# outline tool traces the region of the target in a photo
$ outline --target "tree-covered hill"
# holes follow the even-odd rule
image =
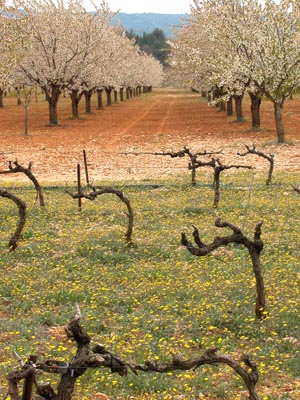
[[[141,36],[144,32],[147,33],[153,32],[152,31],[157,28],[163,30],[167,38],[171,37],[172,33],[172,26],[177,26],[184,22],[188,15],[189,14],[168,14],[146,13],[136,13],[134,14],[120,13],[115,17],[115,21],[119,21],[124,28],[128,31],[132,31],[136,34]]]
[[[167,41],[164,31],[162,29],[156,28],[150,33],[145,32],[141,35],[136,35],[133,31],[127,32],[127,36],[131,39],[134,38],[140,49],[147,54],[151,55],[159,61],[165,66],[167,66],[167,60],[169,53],[170,46]]]

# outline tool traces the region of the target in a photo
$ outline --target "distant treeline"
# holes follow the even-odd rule
[[[141,35],[135,34],[133,30],[126,32],[128,38],[134,38],[136,42],[139,46],[142,51],[150,55],[151,55],[162,63],[162,65],[166,66],[168,65],[167,61],[170,51],[170,47],[167,42],[166,35],[162,29],[156,28],[150,33],[145,32]]]

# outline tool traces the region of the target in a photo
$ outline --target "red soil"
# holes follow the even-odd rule
[[[48,105],[42,98],[30,105],[29,114],[29,136],[24,136],[24,107],[16,105],[16,98],[5,98],[5,108],[0,109],[0,132],[2,157],[1,169],[7,169],[7,161],[17,159],[22,166],[27,166],[29,162],[33,162],[33,172],[41,182],[54,182],[62,184],[76,180],[76,163],[83,164],[82,149],[86,150],[88,161],[90,179],[99,183],[104,180],[156,178],[167,175],[187,172],[187,159],[174,159],[156,156],[123,154],[127,152],[143,152],[180,151],[185,145],[195,152],[201,151],[224,150],[220,158],[226,164],[254,165],[259,168],[267,168],[266,160],[255,156],[239,157],[236,152],[245,152],[244,144],[256,144],[257,149],[267,154],[275,154],[275,169],[300,170],[300,133],[298,128],[300,121],[300,104],[298,99],[287,100],[284,111],[284,124],[289,145],[277,145],[272,103],[263,101],[261,117],[263,132],[251,132],[250,106],[248,101],[244,100],[244,111],[247,122],[239,123],[216,108],[207,104],[198,94],[169,89],[157,89],[150,93],[114,104],[101,110],[96,110],[96,99],[92,99],[93,113],[88,115],[81,110],[82,119],[74,120],[70,118],[71,108],[69,99],[61,98],[58,113],[60,127],[48,127]],[[2,175],[3,180],[28,180],[21,174]]]

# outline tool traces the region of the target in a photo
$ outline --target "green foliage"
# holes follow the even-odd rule
[[[163,30],[156,28],[150,33],[144,32],[141,36],[134,33],[133,31],[127,32],[127,37],[134,38],[136,42],[139,46],[142,51],[152,56],[161,62],[164,66],[168,65],[166,61],[169,55],[170,51],[170,46],[167,42],[165,34]]]
[[[290,186],[300,180],[299,173],[277,174],[272,185],[266,188],[264,174],[255,176],[254,185],[249,196],[249,173],[242,171],[224,176],[222,184],[220,206],[218,212],[222,219],[240,226],[247,235],[252,239],[256,223],[263,219],[262,236],[264,247],[261,258],[267,293],[268,319],[258,322],[254,316],[255,284],[250,259],[244,247],[232,246],[202,258],[193,257],[180,244],[180,233],[184,231],[191,235],[193,224],[197,226],[204,242],[209,242],[217,235],[228,234],[214,226],[216,215],[212,206],[213,189],[201,180],[202,176],[198,175],[199,184],[195,187],[189,186],[189,178],[164,182],[154,189],[141,185],[133,186],[124,182],[122,189],[131,202],[135,215],[133,238],[135,246],[127,248],[124,241],[127,221],[122,205],[111,196],[84,203],[82,212],[78,211],[76,202],[64,193],[64,188],[45,189],[47,209],[42,210],[34,203],[35,191],[29,185],[10,188],[27,203],[28,219],[19,246],[15,252],[9,254],[7,247],[8,238],[15,225],[17,212],[14,205],[1,199],[0,304],[0,397],[6,395],[6,375],[16,364],[12,354],[15,349],[24,359],[30,354],[38,354],[40,358],[58,358],[70,362],[75,346],[65,337],[63,327],[73,314],[73,304],[78,301],[83,315],[83,324],[95,343],[100,342],[125,359],[143,363],[146,359],[170,360],[172,353],[180,353],[185,357],[202,354],[205,349],[216,346],[223,352],[237,359],[244,351],[258,364],[260,375],[259,393],[264,400],[299,399],[300,338],[299,281],[300,274],[299,225],[300,217],[299,196]],[[107,369],[91,370],[81,378],[76,388],[75,399],[88,399],[98,392],[105,392],[114,399],[164,400],[189,399],[242,399],[247,396],[239,377],[226,367],[206,366],[193,371],[184,371],[167,374],[130,374],[125,379],[111,374]],[[288,384],[295,389],[287,398],[286,388]],[[42,380],[57,379],[54,375],[46,375]]]

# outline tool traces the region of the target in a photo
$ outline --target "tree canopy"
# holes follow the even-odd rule
[[[171,43],[172,51],[171,64],[173,68],[172,77],[181,84],[185,84],[201,89],[205,88],[209,89],[216,88],[220,89],[225,98],[235,95],[242,95],[246,92],[265,97],[273,102],[278,141],[280,144],[286,140],[282,122],[282,110],[285,100],[300,83],[300,9],[298,0],[267,0],[263,3],[258,0],[229,0],[225,2],[221,0],[195,0],[187,25],[183,26]]]
[[[109,8],[106,2],[102,1],[99,7],[94,5],[96,10],[92,13],[88,11],[81,0],[71,0],[66,4],[59,0],[13,0],[11,7],[2,6],[2,13],[0,23],[0,46],[1,50],[0,75],[0,100],[2,91],[21,85],[33,85],[41,88],[45,93],[49,105],[50,125],[57,125],[57,103],[61,93],[80,93],[97,89],[146,86],[159,86],[163,78],[162,65],[153,57],[143,53],[135,42],[127,38],[123,29],[119,26],[112,26],[111,22],[115,14]]]

